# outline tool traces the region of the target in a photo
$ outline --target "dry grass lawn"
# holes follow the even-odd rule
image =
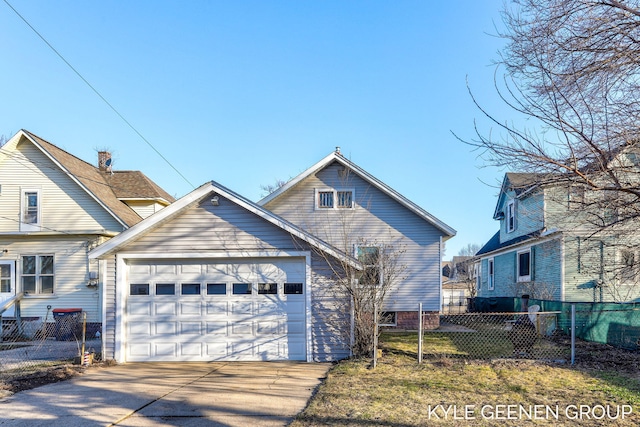
[[[586,362],[571,366],[518,360],[470,361],[446,358],[428,359],[418,366],[416,355],[418,334],[389,334],[382,337],[383,354],[376,369],[371,369],[369,360],[347,360],[335,365],[307,408],[293,423],[293,427],[310,426],[522,426],[530,425],[553,426],[629,426],[640,425],[640,382],[637,353],[616,350],[605,346],[600,349],[581,349]]]

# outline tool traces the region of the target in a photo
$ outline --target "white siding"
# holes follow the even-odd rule
[[[123,202],[130,207],[139,215],[143,218],[145,218],[157,212],[166,206],[159,203],[152,201],[148,201],[142,200],[138,201],[132,200],[126,200]]]
[[[69,233],[107,230],[119,232],[124,228],[103,208],[41,152],[30,143],[23,142],[18,145],[18,149],[5,159],[0,166],[0,183],[2,190],[0,197],[0,232],[19,232],[21,188],[39,189],[41,200],[42,231],[51,232],[60,231]]]
[[[2,260],[14,260],[16,264],[16,287],[18,291],[22,291],[20,280],[21,267],[20,262],[21,255],[54,255],[54,295],[33,295],[25,297],[21,302],[22,316],[44,318],[48,315],[49,321],[53,321],[52,313],[46,309],[49,304],[52,310],[56,308],[81,308],[87,312],[87,322],[101,322],[101,314],[100,287],[88,288],[89,271],[97,271],[97,261],[88,262],[87,253],[88,245],[94,237],[88,236],[49,237],[35,238],[31,236],[28,240],[23,238],[0,238],[0,248],[8,250],[2,256]]]

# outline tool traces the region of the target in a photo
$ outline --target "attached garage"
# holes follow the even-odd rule
[[[306,360],[305,258],[274,259],[259,258],[250,260],[162,261],[137,261],[129,264],[129,279],[124,322],[127,361],[302,360]]]
[[[349,355],[347,335],[349,324],[343,302],[331,289],[335,279],[331,265],[335,261],[351,263],[356,268],[361,267],[357,261],[263,208],[213,182],[208,183],[91,251],[90,258],[99,260],[101,285],[103,293],[103,357],[121,362],[185,361],[221,361],[284,360],[323,361],[338,360]]]

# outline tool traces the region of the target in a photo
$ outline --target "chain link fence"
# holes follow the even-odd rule
[[[86,333],[86,319],[81,310],[68,309],[66,310],[49,310],[41,317],[12,317],[4,316],[0,317],[0,383],[10,382],[25,376],[34,375],[53,366],[68,364],[89,364],[98,359],[101,346],[100,336],[94,332],[90,334]]]
[[[440,327],[432,331],[424,331],[422,348],[424,357],[429,358],[491,359],[510,358],[542,360],[564,363],[572,360],[570,336],[566,335],[560,325],[557,312],[539,312],[534,314],[524,313],[466,313],[441,315],[440,320]]]

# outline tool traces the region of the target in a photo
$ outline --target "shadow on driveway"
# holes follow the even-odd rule
[[[208,363],[131,363],[103,368],[92,368],[83,375],[64,382],[53,384],[22,392],[0,400],[0,426],[6,426],[105,426],[281,426],[289,424],[304,407],[315,389],[326,376],[330,364],[290,362],[212,362]]]

